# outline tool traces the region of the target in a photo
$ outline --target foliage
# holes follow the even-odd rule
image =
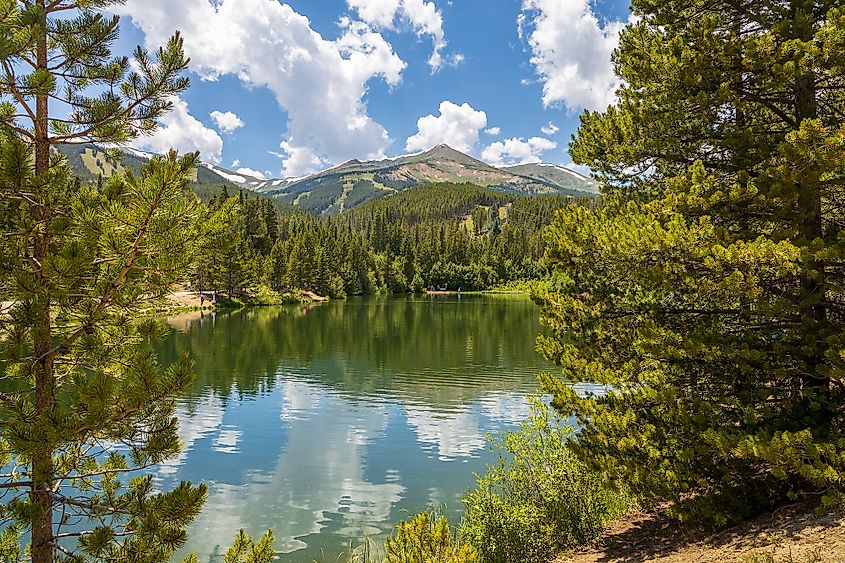
[[[203,506],[207,488],[184,482],[171,491],[157,491],[149,475],[131,477],[130,472],[157,464],[180,449],[174,414],[175,398],[192,382],[192,362],[184,356],[168,368],[159,365],[148,344],[167,330],[153,321],[136,322],[143,303],[163,296],[190,267],[200,216],[197,199],[184,189],[197,162],[197,155],[156,157],[140,171],[86,186],[73,178],[67,160],[52,148],[60,144],[123,143],[151,131],[189,81],[180,74],[188,66],[178,34],[153,56],[138,48],[133,59],[112,56],[110,45],[118,38],[119,20],[104,13],[115,1],[104,0],[0,1],[0,231],[5,236],[0,257],[0,293],[14,303],[0,318],[2,391],[0,403],[0,464],[8,473],[1,475],[0,546],[5,561],[25,556],[35,563],[98,561],[153,562],[167,560],[185,541],[185,529]],[[50,115],[50,104],[66,107],[66,119]],[[32,539],[26,554],[18,547],[24,535]]]
[[[274,536],[271,529],[260,539],[258,543],[242,529],[236,535],[235,541],[224,556],[224,563],[268,563],[275,558],[275,553],[273,549]]]
[[[318,218],[307,213],[278,210],[266,198],[248,197],[244,191],[232,197],[224,190],[210,198],[205,227],[210,234],[192,275],[193,284],[205,290],[226,292],[231,297],[241,296],[263,283],[279,293],[295,289],[308,290],[335,298],[364,294],[420,292],[432,286],[469,291],[487,289],[501,282],[534,279],[544,274],[542,228],[550,223],[553,211],[574,202],[569,198],[508,196],[470,185],[438,184],[412,189],[363,206],[335,218]],[[470,226],[464,219],[473,214],[485,216],[485,229]]]
[[[241,528],[236,535],[233,543],[224,555],[223,563],[270,563],[275,560],[276,556],[273,546],[275,539],[272,530],[268,530],[258,543]],[[190,554],[182,560],[182,563],[199,563],[199,560],[195,554]]]
[[[255,303],[263,305],[273,305],[282,304],[284,300],[283,296],[273,290],[265,285],[260,285],[255,292],[254,299]]]
[[[434,511],[426,511],[400,522],[392,535],[386,538],[382,549],[370,540],[365,540],[360,546],[350,549],[344,557],[345,563],[476,563],[480,561],[478,553],[472,546],[461,542],[457,530],[452,530],[446,517]]]
[[[394,534],[385,540],[385,563],[415,563],[419,562],[438,563],[473,563],[478,561],[478,555],[474,548],[466,544],[461,544],[456,535],[450,528],[447,518],[438,514],[429,512],[422,512],[407,520],[400,522]]]
[[[4,453],[0,465],[16,469],[3,477],[7,494],[0,516],[18,532],[46,529],[49,551],[55,549],[91,560],[154,561],[164,559],[185,541],[184,529],[202,507],[207,490],[184,483],[169,493],[156,492],[149,477],[135,477],[125,484],[119,477],[132,469],[156,464],[179,450],[173,415],[174,399],[192,381],[192,362],[185,357],[169,368],[161,368],[145,343],[164,334],[164,328],[152,321],[133,322],[144,300],[164,293],[190,262],[190,253],[171,253],[170,248],[190,249],[197,216],[195,203],[184,197],[183,187],[196,155],[177,159],[174,154],[154,160],[139,176],[114,177],[102,189],[75,186],[60,159],[51,164],[49,183],[40,185],[32,173],[29,146],[15,138],[6,138],[0,150],[0,180],[4,188],[4,230],[32,233],[31,206],[15,195],[31,190],[50,200],[50,249],[40,254],[40,268],[25,257],[34,255],[31,237],[12,238],[7,248],[16,258],[2,270],[2,283],[16,303],[0,325],[7,336],[0,347],[6,392],[0,405]],[[49,336],[49,378],[45,377],[42,361],[41,330]],[[128,446],[123,452],[113,451],[107,444],[120,442]],[[35,493],[36,485],[53,491],[42,499]],[[39,305],[46,299],[49,305],[47,318]],[[58,543],[59,534],[79,544]],[[33,560],[41,546],[33,545]]]
[[[543,383],[560,412],[575,415],[583,429],[572,446],[591,467],[625,483],[646,501],[674,500],[676,516],[695,525],[721,525],[753,515],[792,498],[821,493],[829,506],[845,499],[845,350],[843,346],[843,185],[845,181],[845,67],[845,13],[837,2],[763,1],[753,3],[636,0],[631,4],[638,18],[622,32],[620,46],[614,57],[617,74],[625,80],[616,105],[600,113],[586,112],[572,149],[573,159],[596,170],[605,185],[605,206],[595,211],[571,206],[560,213],[547,234],[547,259],[556,283],[535,293],[550,335],[540,341],[543,353],[562,367],[564,382],[547,376]],[[576,391],[585,382],[598,384],[607,392],[585,395]]]
[[[608,520],[621,516],[628,507],[627,496],[604,487],[601,477],[587,468],[572,452],[567,443],[573,436],[573,429],[563,426],[563,421],[548,407],[535,398],[532,402],[532,415],[522,425],[520,431],[507,433],[493,446],[498,458],[485,474],[477,477],[477,486],[464,497],[466,511],[460,537],[477,549],[485,563],[524,562],[545,562],[560,549],[589,541],[599,536]]]

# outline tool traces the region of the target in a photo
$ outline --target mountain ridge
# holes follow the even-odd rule
[[[466,183],[506,193],[533,195],[591,196],[597,193],[597,183],[572,170],[558,165],[542,163],[495,167],[444,144],[439,144],[425,151],[377,160],[364,161],[352,159],[307,176],[296,178],[265,178],[243,171],[234,171],[212,163],[202,162],[196,172],[194,182],[200,184],[229,184],[237,188],[244,188],[321,215],[336,215],[357,206],[410,188],[433,183]],[[127,158],[115,168],[101,153],[103,149],[93,146],[84,146],[74,149],[66,148],[62,150],[83,178],[107,176],[125,166],[136,168],[155,154],[131,148],[122,149]]]

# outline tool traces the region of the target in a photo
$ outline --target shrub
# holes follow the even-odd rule
[[[283,302],[282,296],[267,285],[262,285],[258,286],[255,292],[253,300],[256,304],[265,305],[277,305]]]
[[[400,522],[393,535],[386,539],[382,549],[368,539],[356,548],[350,548],[344,559],[344,563],[480,563],[480,558],[476,550],[471,546],[460,542],[457,534],[449,525],[447,518],[435,512],[422,512],[407,520]]]
[[[519,561],[525,563],[546,561],[558,550],[594,539],[600,535],[606,522],[623,514],[631,503],[625,494],[615,492],[603,485],[601,477],[587,468],[566,445],[573,437],[573,430],[563,425],[557,414],[538,399],[532,399],[531,415],[518,432],[509,432],[492,445],[499,459],[484,474],[477,477],[477,487],[468,492],[464,499],[466,511],[461,533],[463,539],[477,549],[484,563],[493,563]]]
[[[385,540],[385,563],[475,563],[479,561],[478,553],[472,546],[460,543],[456,534],[450,527],[446,517],[430,512],[422,512],[410,519],[400,522],[394,535]]]

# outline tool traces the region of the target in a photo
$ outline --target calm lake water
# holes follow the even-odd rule
[[[209,484],[209,501],[189,532],[188,550],[198,554],[201,561],[216,561],[240,527],[255,535],[273,527],[283,562],[334,562],[351,542],[388,533],[399,520],[430,506],[442,507],[457,522],[461,513],[460,497],[491,459],[484,436],[516,426],[527,414],[526,395],[537,391],[536,373],[550,368],[533,349],[539,329],[537,308],[525,297],[492,296],[456,298],[355,299],[309,307],[273,307],[210,315],[188,314],[168,319],[174,331],[158,349],[163,363],[188,350],[196,360],[196,382],[178,408],[184,452],[158,470],[158,477],[165,488],[185,479]]]

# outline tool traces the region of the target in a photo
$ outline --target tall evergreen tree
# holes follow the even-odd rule
[[[547,376],[544,381],[559,409],[574,413],[584,426],[576,447],[588,461],[650,500],[673,499],[679,516],[719,525],[798,496],[824,492],[825,503],[840,503],[845,496],[845,343],[843,339],[843,189],[845,185],[845,11],[836,0],[632,0],[638,21],[625,29],[614,57],[617,74],[625,80],[616,105],[600,113],[585,112],[571,150],[574,159],[595,169],[605,185],[606,205],[595,211],[573,206],[560,214],[547,235],[550,262],[557,274],[556,290],[539,295],[551,334],[542,344],[546,355],[562,366],[565,381],[598,383],[602,392],[583,395],[576,387]]]
[[[203,209],[202,226],[200,236],[197,241],[197,255],[193,263],[193,273],[192,280],[196,288],[202,293],[209,292],[216,293],[226,287],[227,271],[232,264],[235,243],[232,225],[237,225],[236,216],[238,212],[237,202],[235,198],[224,199],[222,195],[214,204]]]
[[[155,128],[157,119],[172,106],[172,98],[189,86],[182,73],[187,63],[178,34],[153,57],[139,47],[131,60],[112,56],[110,46],[118,36],[118,19],[103,14],[114,0],[0,0],[0,230],[4,239],[0,272],[0,293],[12,301],[10,310],[0,311],[0,357],[4,389],[0,396],[0,463],[8,472],[0,476],[3,498],[0,517],[4,562],[23,558],[19,544],[25,534],[31,540],[26,558],[35,563],[59,561],[165,561],[185,542],[185,528],[204,504],[206,488],[185,483],[168,492],[156,491],[151,475],[132,476],[131,471],[152,466],[179,450],[173,402],[192,381],[192,364],[186,356],[170,367],[160,367],[147,342],[165,331],[155,322],[136,322],[143,303],[163,295],[188,273],[198,217],[198,201],[184,188],[197,163],[197,155],[156,157],[140,172],[80,186],[64,158],[52,150],[55,145],[95,142],[122,144]],[[67,112],[66,119],[50,112],[57,105]]]
[[[268,285],[277,292],[285,289],[286,274],[288,259],[288,245],[278,240],[273,246],[267,260],[267,264],[265,268]]]

